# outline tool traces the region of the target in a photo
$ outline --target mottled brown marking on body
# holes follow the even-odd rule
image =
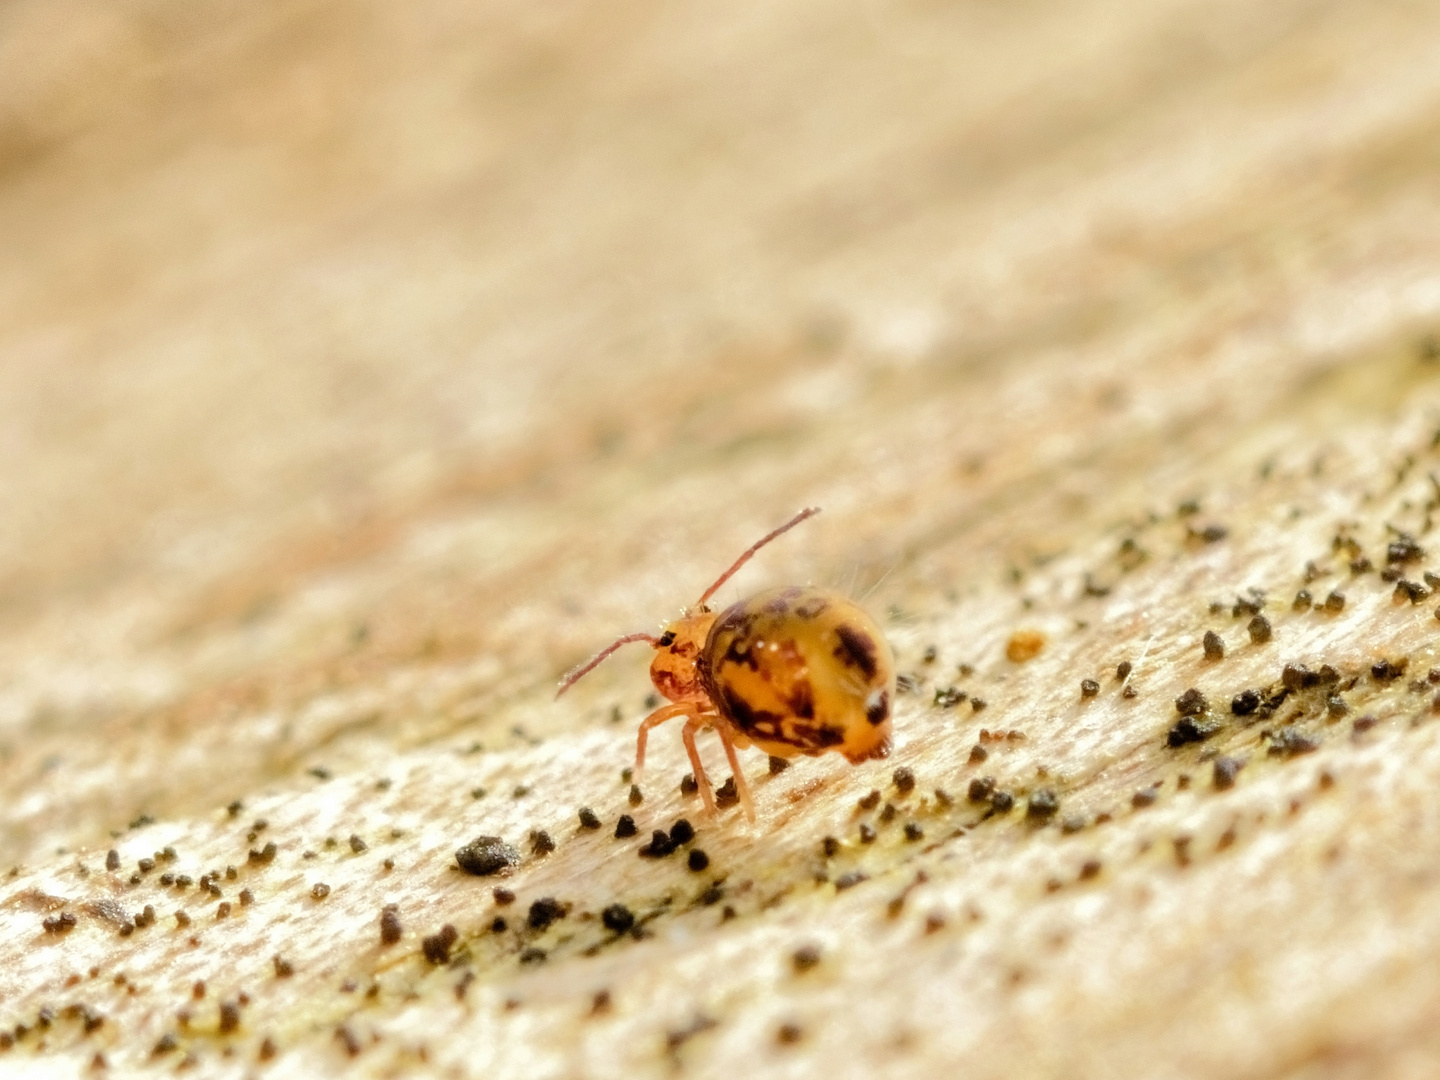
[[[876,674],[876,650],[874,640],[865,632],[844,624],[835,627],[840,643],[833,654],[848,666],[858,667],[867,680]]]

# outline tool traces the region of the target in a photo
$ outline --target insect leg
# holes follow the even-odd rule
[[[710,724],[707,718],[699,714],[693,714],[682,730],[682,738],[691,762],[696,784],[703,800],[707,817],[715,817],[715,805],[711,786],[695,743],[695,732]]]
[[[756,820],[753,803],[749,787],[741,767],[735,747],[724,727],[717,724],[716,729],[726,753],[735,781],[737,790],[748,821],[752,823]]]
[[[631,780],[636,786],[642,783],[646,748],[649,729],[679,716],[694,714],[695,705],[687,703],[671,703],[658,708],[642,721],[638,729],[636,759]]]

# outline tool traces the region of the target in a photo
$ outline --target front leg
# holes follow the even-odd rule
[[[739,797],[748,821],[753,824],[756,819],[750,789],[739,762],[736,749],[724,722],[715,726],[729,761]]]
[[[704,804],[707,818],[715,817],[716,809],[711,786],[695,742],[695,732],[709,725],[712,718],[698,713],[693,715],[682,730],[682,738],[692,765],[693,774]]]
[[[671,703],[658,708],[646,717],[641,723],[638,730],[636,759],[631,779],[633,784],[640,785],[643,779],[648,733],[651,728],[680,716],[695,716],[698,711],[697,706],[692,703]]]

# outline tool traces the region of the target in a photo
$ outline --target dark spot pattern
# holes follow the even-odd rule
[[[847,625],[843,624],[836,627],[836,634],[840,643],[834,651],[834,655],[847,666],[858,667],[867,680],[875,675],[877,668],[877,659],[875,643],[868,634]]]
[[[878,726],[884,723],[889,717],[889,691],[882,691],[873,703],[867,702],[866,717],[871,725]]]

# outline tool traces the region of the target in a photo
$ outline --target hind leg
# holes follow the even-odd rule
[[[754,823],[756,819],[750,790],[739,761],[736,749],[725,728],[717,724],[716,729],[729,761],[739,797],[746,816],[749,822]]]

